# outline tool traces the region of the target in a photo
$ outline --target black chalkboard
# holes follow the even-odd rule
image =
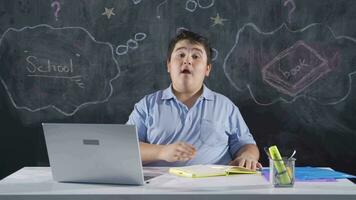
[[[170,82],[166,69],[166,53],[169,39],[182,29],[195,31],[209,37],[213,48],[213,71],[205,84],[210,88],[229,97],[240,109],[257,142],[260,147],[276,144],[285,155],[297,150],[297,165],[324,166],[351,173],[356,174],[356,125],[355,120],[356,80],[356,2],[347,0],[319,0],[315,1],[301,0],[231,0],[227,1],[207,0],[130,0],[110,1],[18,0],[10,1],[0,0],[0,132],[0,178],[24,166],[36,166],[49,165],[40,122],[96,123],[125,123],[135,103],[147,94],[168,87]],[[266,156],[261,154],[262,164],[267,165]]]

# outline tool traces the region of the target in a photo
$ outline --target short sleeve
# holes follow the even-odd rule
[[[239,110],[235,105],[232,112],[232,114],[230,117],[230,126],[231,133],[229,139],[229,144],[230,152],[232,156],[243,146],[247,144],[256,144],[256,143],[245,122]]]
[[[137,103],[136,103],[133,110],[130,115],[128,121],[125,123],[131,125],[135,125],[137,129],[138,133],[139,140],[142,142],[147,142],[147,129],[146,122],[145,124],[148,115],[147,111],[147,107],[146,103],[145,98],[144,98]]]

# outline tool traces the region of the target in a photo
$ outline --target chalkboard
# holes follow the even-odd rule
[[[300,0],[231,0],[227,1],[205,0],[130,0],[110,1],[18,0],[10,1],[0,0],[0,118],[1,122],[0,147],[0,178],[24,166],[48,166],[48,159],[40,122],[97,123],[125,123],[135,103],[145,95],[169,86],[170,81],[166,68],[166,53],[169,40],[182,29],[198,32],[209,38],[213,49],[213,71],[205,83],[210,88],[230,98],[240,109],[251,131],[260,147],[276,144],[286,156],[296,149],[297,165],[326,166],[356,175],[356,125],[355,121],[356,111],[355,103],[356,97],[355,81],[356,67],[356,2],[347,0],[320,0],[316,1]],[[262,153],[261,158],[262,164],[267,165],[267,157]]]

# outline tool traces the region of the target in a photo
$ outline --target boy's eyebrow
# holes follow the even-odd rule
[[[178,48],[174,51],[178,51],[183,49],[184,50],[188,49],[185,47],[180,47]],[[192,48],[192,49],[200,52],[203,53],[203,51],[201,49],[197,48]]]
[[[184,49],[182,50],[185,50],[188,48],[184,47],[180,47],[174,50],[177,51]]]
[[[204,51],[198,48],[193,48],[193,50],[196,50],[200,52],[200,53],[204,53],[202,52]]]

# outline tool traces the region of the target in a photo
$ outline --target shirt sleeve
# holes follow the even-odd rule
[[[130,115],[128,121],[125,123],[131,125],[135,125],[137,129],[139,140],[142,142],[147,142],[147,132],[146,119],[148,115],[147,111],[147,107],[145,102],[145,98],[144,98],[137,103],[136,103],[133,110]]]
[[[230,126],[231,134],[229,138],[229,146],[231,155],[234,156],[239,149],[243,146],[247,144],[256,144],[256,143],[245,122],[238,108],[234,105],[234,106],[230,120]]]

